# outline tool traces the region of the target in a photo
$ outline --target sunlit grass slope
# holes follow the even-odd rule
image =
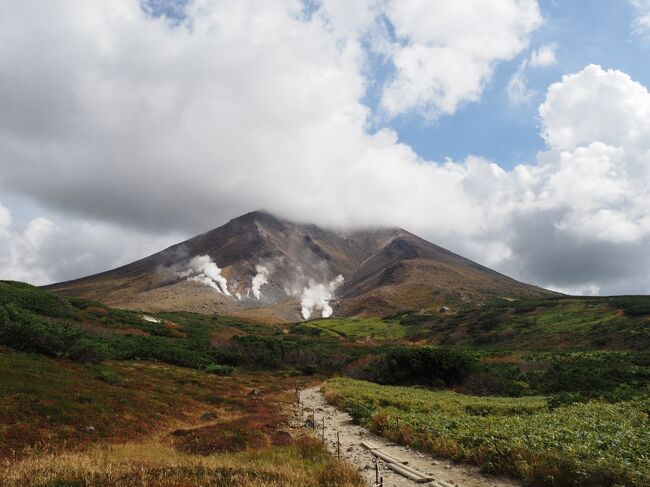
[[[383,386],[356,380],[337,378],[328,381],[325,387],[326,397],[332,402],[348,411],[375,431],[397,442],[409,444],[438,455],[478,465],[488,472],[513,475],[534,485],[573,486],[650,486],[650,402],[646,399],[607,404],[595,401],[548,409],[544,397],[504,398],[467,396],[448,391],[433,391],[404,387]]]
[[[386,320],[376,317],[370,317],[368,318],[333,318],[313,320],[300,325],[293,330],[296,331],[302,331],[308,334],[312,333],[318,336],[327,337],[340,337],[350,339],[360,339],[368,337],[377,340],[396,340],[404,337],[406,332],[406,328],[396,321]]]

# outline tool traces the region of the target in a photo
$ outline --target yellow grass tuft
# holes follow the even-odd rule
[[[209,486],[268,487],[296,485],[307,486],[362,486],[358,474],[349,465],[333,460],[322,450],[314,449],[307,459],[301,453],[302,446],[275,447],[235,454],[204,456],[179,452],[172,447],[155,442],[147,442],[95,447],[83,452],[66,452],[33,456],[16,461],[6,460],[0,465],[0,484],[7,487],[48,486],[55,485],[113,487],[134,485],[172,487]]]

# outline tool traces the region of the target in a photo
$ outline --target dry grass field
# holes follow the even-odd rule
[[[145,362],[107,362],[101,365],[87,365],[4,349],[0,356],[0,474],[0,486],[78,487],[85,486],[213,486],[360,485],[356,471],[330,457],[321,442],[289,426],[289,414],[292,396],[289,392],[297,383],[295,377],[266,373],[239,373],[235,376],[222,377],[164,364]]]

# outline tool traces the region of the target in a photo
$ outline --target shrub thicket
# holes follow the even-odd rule
[[[231,375],[235,372],[236,368],[228,365],[212,364],[205,368],[205,372],[220,376]]]
[[[60,356],[83,362],[97,362],[109,357],[110,352],[107,346],[91,338],[85,333],[65,324],[51,323],[12,303],[0,305],[0,343],[18,350],[41,353],[52,356]]]
[[[454,350],[426,347],[413,348],[409,347],[399,347],[389,351],[367,367],[365,371],[366,378],[373,381],[384,384],[415,385],[423,385],[429,387],[451,387],[459,384],[475,369],[477,364],[476,359],[466,352]]]

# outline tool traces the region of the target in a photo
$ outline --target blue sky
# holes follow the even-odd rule
[[[398,132],[401,141],[413,147],[419,155],[428,160],[442,161],[447,157],[460,161],[470,154],[489,158],[509,169],[519,163],[533,163],[537,152],[545,148],[544,140],[539,136],[540,128],[537,113],[538,106],[544,99],[548,86],[566,74],[577,72],[590,63],[627,72],[633,79],[650,87],[650,45],[630,29],[636,16],[636,11],[627,0],[543,0],[539,3],[546,22],[532,34],[529,48],[512,60],[498,64],[479,102],[463,104],[454,115],[445,115],[433,122],[428,122],[414,114],[399,117],[388,124]],[[558,45],[556,53],[557,64],[528,72],[529,87],[535,92],[530,102],[516,107],[509,102],[506,91],[507,83],[523,59],[539,46],[554,42]],[[368,104],[376,110],[376,88],[367,98]],[[376,63],[380,79],[388,74]]]
[[[383,83],[394,73],[391,64],[379,55],[369,55],[372,78],[364,102],[372,109],[376,122],[376,128],[390,127],[398,133],[400,141],[409,145],[424,159],[441,162],[448,158],[458,161],[469,155],[478,155],[492,160],[509,169],[520,163],[533,163],[537,152],[545,149],[545,143],[539,134],[540,130],[537,113],[538,105],[543,102],[548,86],[557,81],[565,74],[574,73],[589,64],[597,64],[607,69],[616,69],[627,73],[645,86],[650,86],[650,63],[645,62],[650,55],[650,43],[631,30],[638,13],[628,0],[540,0],[539,4],[544,18],[544,24],[532,33],[529,47],[514,59],[496,64],[492,78],[485,87],[480,100],[462,104],[454,114],[441,116],[432,121],[424,119],[415,112],[389,119],[380,111],[379,102]],[[522,61],[538,48],[552,43],[557,44],[556,57],[557,63],[542,69],[530,70],[527,74],[531,97],[527,103],[513,105],[508,99],[506,86]],[[178,20],[184,18],[183,10],[190,0],[145,0],[143,4],[155,14]],[[311,13],[317,9],[317,1],[305,0],[306,9]]]
[[[398,133],[400,141],[409,145],[424,159],[441,162],[448,158],[458,161],[469,155],[477,155],[493,160],[503,167],[509,169],[520,163],[533,163],[537,152],[545,149],[536,110],[543,101],[548,86],[557,81],[565,74],[574,73],[589,64],[597,64],[607,69],[616,69],[627,73],[645,86],[650,86],[650,63],[644,61],[650,56],[650,44],[630,29],[638,13],[628,0],[539,0],[544,22],[530,37],[530,46],[514,59],[496,64],[493,76],[486,85],[479,101],[463,103],[453,115],[445,115],[429,121],[413,112],[387,120],[378,105],[383,84],[393,73],[392,65],[380,55],[369,55],[372,78],[364,101],[373,111],[377,128],[389,126]],[[531,97],[527,103],[514,105],[509,101],[506,91],[507,84],[521,62],[537,48],[553,43],[557,44],[556,57],[557,63],[542,69],[530,70],[527,74]],[[143,4],[155,14],[178,20],[184,18],[184,9],[189,0],[145,0]],[[317,8],[317,1],[305,0],[306,9],[312,14]]]

